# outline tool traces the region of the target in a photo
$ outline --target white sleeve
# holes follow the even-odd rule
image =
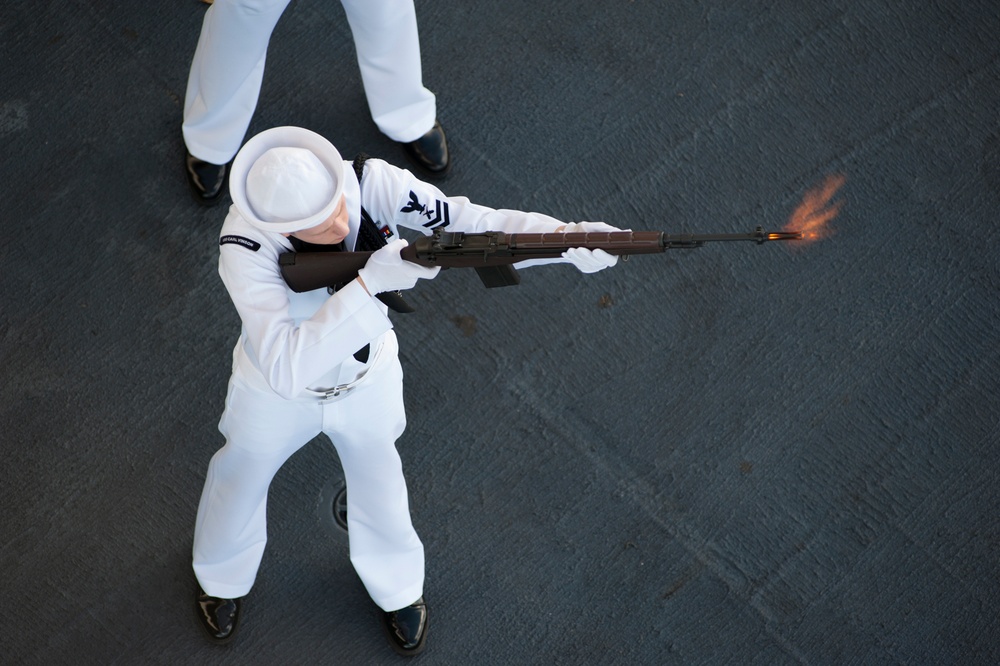
[[[256,252],[240,244],[223,244],[220,248],[219,273],[243,322],[244,331],[262,373],[273,390],[284,398],[292,399],[366,344],[391,329],[392,325],[384,310],[356,280],[327,298],[313,315],[297,324],[290,311],[289,293],[281,276],[275,248],[263,243]]]
[[[394,233],[397,226],[415,229],[426,235],[439,228],[472,233],[491,231],[510,233],[545,233],[554,231],[566,223],[545,214],[505,209],[495,209],[472,203],[465,197],[447,197],[436,187],[417,178],[410,172],[379,160],[368,160],[374,168],[370,175],[366,174],[364,193],[366,209],[376,208],[381,220],[390,220]],[[516,263],[516,268],[546,263],[562,263],[565,258],[530,260]]]

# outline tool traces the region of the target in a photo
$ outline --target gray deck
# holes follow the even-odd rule
[[[830,173],[847,176],[833,238],[806,247],[721,245],[634,259],[593,277],[559,266],[525,270],[521,287],[485,292],[472,272],[451,271],[411,292],[419,313],[397,317],[411,424],[398,445],[407,471],[414,522],[426,546],[431,628],[424,664],[992,664],[1000,662],[1000,399],[998,206],[1000,202],[1000,11],[995,2],[832,2],[811,9],[798,2],[427,2],[418,2],[426,85],[436,92],[456,165],[442,189],[480,203],[670,232],[738,232],[781,227],[804,193]],[[203,210],[191,200],[184,181],[179,126],[186,76],[205,6],[197,2],[5,3],[0,10],[0,130],[3,226],[0,321],[3,523],[0,532],[0,662],[13,664],[400,663],[384,641],[327,506],[341,481],[333,447],[318,439],[293,457],[271,486],[269,547],[237,641],[223,648],[208,643],[194,622],[189,554],[195,510],[208,459],[222,443],[217,427],[239,320],[216,273],[216,238],[225,208]],[[362,150],[404,165],[401,152],[369,120],[343,11],[335,1],[295,0],[279,24],[252,133],[277,125],[299,124],[327,135],[348,156]]]

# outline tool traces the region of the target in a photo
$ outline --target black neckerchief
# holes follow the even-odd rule
[[[358,231],[358,235],[355,245],[355,251],[376,251],[388,243],[379,230],[377,225],[369,213],[361,205],[361,220]],[[360,186],[363,176],[365,163],[369,157],[366,153],[359,153],[353,161],[353,168]]]

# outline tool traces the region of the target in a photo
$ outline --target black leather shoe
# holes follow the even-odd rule
[[[215,205],[223,198],[228,170],[228,164],[220,165],[213,164],[199,159],[187,152],[185,159],[187,179],[195,199],[200,203],[207,206]]]
[[[238,626],[242,599],[226,599],[208,596],[199,586],[196,603],[198,618],[212,640],[218,643],[226,643],[234,637]]]
[[[406,153],[412,162],[425,172],[433,176],[444,176],[451,168],[450,157],[446,137],[440,122],[436,121],[434,125],[426,134],[414,141],[402,144]]]
[[[418,654],[424,649],[426,640],[428,611],[422,597],[409,606],[395,611],[382,613],[382,624],[392,648],[399,654],[405,656],[410,656]]]

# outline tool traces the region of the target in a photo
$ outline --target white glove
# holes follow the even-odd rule
[[[618,257],[610,254],[601,249],[591,250],[583,248],[571,248],[562,253],[562,257],[572,264],[579,270],[584,273],[593,273],[615,265],[618,261]]]
[[[600,249],[590,250],[582,248],[571,248],[561,255],[583,273],[593,273],[615,265],[619,258]],[[563,233],[615,232],[622,230],[602,222],[579,222],[566,224]]]
[[[412,288],[418,279],[430,279],[435,277],[440,270],[440,266],[426,267],[404,260],[400,255],[401,250],[407,246],[407,241],[400,239],[396,239],[374,252],[365,265],[358,274],[369,293],[373,295],[384,292],[389,292]]]

